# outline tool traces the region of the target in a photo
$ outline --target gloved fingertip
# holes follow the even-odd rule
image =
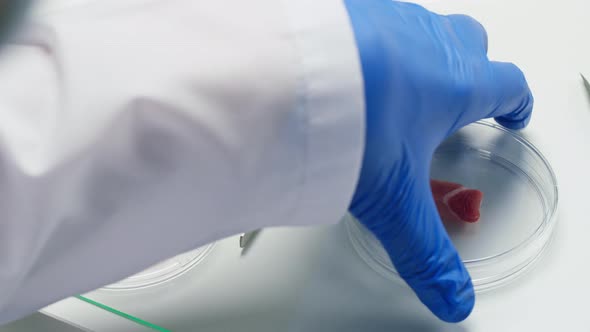
[[[471,279],[465,270],[462,268],[458,271],[454,271],[454,274],[459,274],[445,280],[439,280],[429,287],[423,288],[417,292],[424,304],[440,319],[446,322],[455,323],[465,320],[471,313],[474,307],[475,301],[475,295]]]
[[[520,119],[515,120],[507,117],[499,117],[495,118],[495,121],[501,125],[509,129],[515,130],[519,130],[524,128],[529,124],[531,117],[530,115],[524,119],[520,120]]]
[[[509,129],[515,130],[519,130],[525,128],[529,123],[531,119],[534,101],[533,95],[529,92],[527,97],[523,99],[523,100],[517,110],[507,115],[496,117],[495,121],[501,125]]]
[[[440,311],[434,313],[442,320],[451,323],[457,323],[466,319],[472,313],[475,303],[475,296],[473,287],[470,279],[468,279],[463,288],[457,291],[449,301],[447,306],[442,307]]]
[[[437,248],[436,254],[430,256],[425,264],[428,268],[418,268],[414,265],[406,266],[400,265],[396,267],[399,273],[416,293],[422,302],[440,319],[446,322],[459,322],[465,319],[469,316],[473,309],[475,301],[475,295],[473,285],[469,274],[459,256],[448,238],[444,235],[443,243]]]

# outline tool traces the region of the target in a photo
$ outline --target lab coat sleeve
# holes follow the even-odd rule
[[[345,8],[340,0],[258,0],[254,1],[130,0],[87,1],[35,17],[23,28],[15,42],[1,49],[0,64],[0,323],[12,320],[65,297],[92,290],[138,272],[159,261],[233,234],[263,227],[335,223],[345,213],[356,184],[362,156],[364,123],[362,80],[356,46]]]

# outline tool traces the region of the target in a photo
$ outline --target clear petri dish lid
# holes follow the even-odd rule
[[[501,286],[525,272],[547,247],[557,220],[558,192],[556,178],[548,162],[534,145],[517,133],[486,121],[479,121],[463,128],[449,138],[436,150],[431,167],[431,178],[456,182],[468,187],[481,190],[484,194],[480,220],[475,223],[445,223],[445,228],[471,276],[476,293],[481,292]],[[361,258],[373,269],[387,278],[402,282],[380,242],[358,221],[349,215],[344,218],[350,241]]]
[[[172,280],[187,272],[201,262],[209,253],[215,244],[213,243],[182,254],[157,264],[139,273],[113,284],[103,287],[104,290],[134,290],[159,285]]]

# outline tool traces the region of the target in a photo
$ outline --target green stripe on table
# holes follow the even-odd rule
[[[157,331],[166,332],[171,332],[171,331],[156,325],[140,319],[120,311],[85,297],[80,295],[74,297],[75,298],[100,308],[123,318],[131,321],[143,326]]]

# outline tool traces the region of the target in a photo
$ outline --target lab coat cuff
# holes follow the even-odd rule
[[[306,132],[305,168],[301,192],[301,198],[294,220],[297,225],[328,224],[338,222],[346,212],[355,189],[360,171],[364,147],[365,125],[363,80],[359,56],[348,14],[341,0],[318,1],[314,0],[284,0],[301,62],[299,103],[301,111],[306,114]]]

